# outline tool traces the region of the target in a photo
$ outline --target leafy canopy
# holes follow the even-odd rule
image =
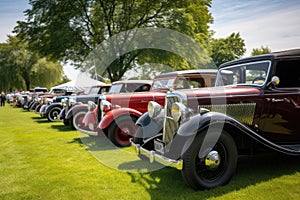
[[[157,0],[53,0],[49,1],[39,0],[29,0],[32,8],[25,11],[27,18],[25,21],[19,22],[15,30],[19,37],[28,42],[30,49],[53,60],[70,61],[74,64],[81,66],[87,55],[104,41],[113,36],[132,29],[150,27],[157,28],[157,27],[175,30],[187,35],[199,42],[204,46],[208,46],[208,40],[211,35],[208,24],[213,22],[212,17],[208,10],[211,5],[211,0],[180,0],[175,1]],[[124,38],[113,45],[115,53],[118,57],[108,67],[106,72],[111,81],[119,80],[126,72],[137,64],[141,64],[149,62],[153,59],[157,62],[163,60],[165,64],[169,65],[176,69],[191,68],[192,66],[181,58],[171,53],[146,49],[141,49],[123,54],[119,54],[119,49],[123,47],[127,39]],[[106,45],[102,45],[104,51]]]

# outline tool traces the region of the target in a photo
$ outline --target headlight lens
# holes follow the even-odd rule
[[[88,101],[88,110],[90,111],[94,111],[95,107],[96,109],[96,104],[92,101]]]
[[[100,104],[100,108],[102,112],[107,112],[111,110],[112,109],[112,105],[109,101],[103,100],[102,100]]]
[[[177,102],[173,104],[171,110],[171,114],[172,116],[174,121],[177,122],[183,117],[184,117],[186,109],[185,105],[184,105],[181,103]]]
[[[72,106],[76,104],[76,99],[72,98],[71,98],[68,99],[69,103],[69,106]]]
[[[149,101],[148,104],[148,113],[151,119],[152,118],[153,118],[159,115],[162,109],[161,105],[153,101]]]
[[[65,106],[66,99],[65,98],[61,100],[61,105],[64,106]]]

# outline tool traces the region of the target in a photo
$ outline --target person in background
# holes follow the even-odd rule
[[[5,106],[6,96],[4,92],[2,90],[0,98],[0,104],[1,108],[3,106]]]

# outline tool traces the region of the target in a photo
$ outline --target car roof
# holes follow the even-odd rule
[[[155,76],[155,80],[157,78],[167,77],[176,76],[184,76],[186,74],[215,74],[217,73],[217,69],[196,69],[192,70],[184,70],[171,72],[165,73]]]
[[[111,84],[115,84],[128,83],[137,83],[146,84],[150,84],[150,85],[154,82],[151,80],[122,80],[120,81],[116,81]]]
[[[283,58],[296,57],[300,57],[300,49],[290,49],[292,50],[288,50],[282,51],[274,52],[267,54],[258,55],[240,59],[231,61],[221,64],[219,68],[228,67],[226,66],[241,64],[247,62],[253,62],[263,60],[271,60]]]

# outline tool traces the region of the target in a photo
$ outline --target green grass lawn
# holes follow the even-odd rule
[[[91,145],[96,143],[101,145],[101,141],[93,141],[94,138],[81,138],[77,131],[73,131],[59,122],[52,123],[40,118],[39,115],[6,105],[6,107],[0,107],[0,199],[131,199],[231,199],[300,199],[300,157],[288,157],[276,155],[270,155],[251,157],[243,157],[239,159],[237,173],[228,185],[205,191],[195,191],[185,184],[178,169],[164,168],[156,171],[145,173],[133,173],[124,171],[124,169],[133,169],[138,166],[139,160],[135,160],[124,158],[118,149],[102,149]],[[115,160],[117,164],[111,165],[107,163],[99,162],[106,157]]]

